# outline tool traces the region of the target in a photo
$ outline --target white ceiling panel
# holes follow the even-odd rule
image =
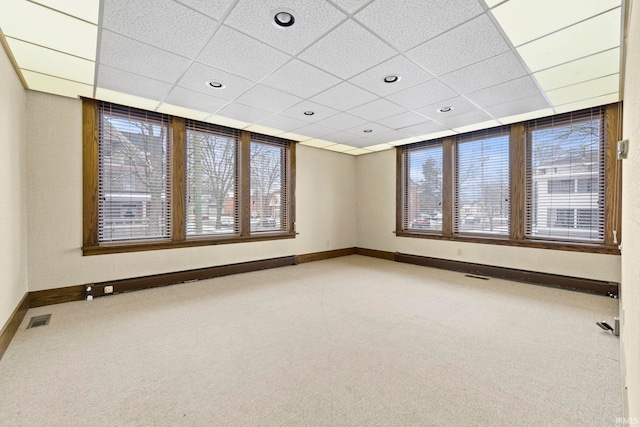
[[[78,96],[91,97],[93,93],[93,86],[80,83],[59,78],[47,75],[26,70],[21,70],[23,76],[30,90],[40,91],[73,98],[77,98]]]
[[[424,117],[420,115],[413,112],[408,111],[397,115],[381,119],[377,121],[379,123],[389,128],[393,129],[397,129],[406,127],[421,123],[426,121]]]
[[[549,104],[545,97],[540,94],[529,97],[519,99],[504,103],[486,107],[484,107],[484,110],[495,118],[500,119],[511,116],[518,115],[534,110],[535,111],[549,108]]]
[[[517,79],[475,92],[465,95],[468,99],[481,107],[501,104],[513,100],[524,98],[541,94],[532,77],[526,76],[521,78]]]
[[[440,123],[446,127],[451,128],[455,128],[489,120],[492,118],[481,110],[474,110],[462,114],[450,115],[442,114],[438,121]]]
[[[94,25],[30,2],[25,0],[3,0],[0,4],[0,26],[4,35],[91,60],[95,60],[98,28]]]
[[[301,127],[307,125],[308,123],[304,121],[280,115],[275,115],[261,121],[260,124],[266,126],[270,127],[274,129],[282,130],[284,132],[289,132]]]
[[[178,116],[179,117],[201,121],[207,118],[211,114],[201,111],[165,103],[162,103],[155,111],[165,114]]]
[[[99,100],[105,101],[147,110],[153,110],[157,107],[159,103],[158,101],[132,95],[103,88],[98,87],[95,91],[95,98]]]
[[[395,47],[402,51],[407,50],[484,12],[483,8],[477,0],[441,0],[419,1],[377,0],[369,5],[355,16],[368,27],[388,41]]]
[[[264,84],[297,96],[308,98],[340,83],[341,79],[331,75],[315,67],[295,59],[276,71],[263,81]],[[304,78],[299,77],[304,76]]]
[[[308,100],[306,100],[281,113],[281,115],[289,117],[311,123],[315,123],[339,113],[339,111],[332,108],[321,105]],[[305,115],[306,110],[315,113],[312,115]]]
[[[167,83],[123,71],[103,65],[100,65],[98,69],[97,86],[106,89],[133,95],[144,98],[160,101],[168,94],[171,89],[172,85]]]
[[[346,145],[340,144],[336,144],[326,147],[325,149],[332,151],[340,152],[344,152],[354,150],[353,146]]]
[[[511,0],[491,10],[492,12],[514,45],[517,46],[594,16],[620,5],[620,0],[538,0],[534,1],[526,0]]]
[[[484,0],[488,7],[492,8],[501,3],[508,1],[509,0]]]
[[[235,0],[175,0],[202,13],[212,18],[219,20],[224,14],[229,7]]]
[[[438,132],[446,131],[448,129],[441,124],[428,120],[419,124],[406,127],[398,130],[409,135],[418,137],[423,135],[430,134]]]
[[[370,92],[364,90],[347,82],[343,82],[311,98],[312,101],[341,110],[347,110],[374,100],[378,97]]]
[[[302,145],[304,145],[317,148],[324,148],[328,146],[335,145],[335,143],[333,142],[320,139],[310,139],[312,140],[307,140],[299,143]]]
[[[513,79],[524,76],[527,72],[523,65],[515,54],[511,52],[504,53],[477,63],[441,76],[440,79],[452,88],[461,94],[464,94],[495,85]]]
[[[555,107],[555,112],[559,114],[567,112],[580,110],[582,109],[604,105],[620,101],[619,94],[615,92],[614,94],[610,94],[592,98]]]
[[[179,86],[191,89],[203,93],[207,95],[229,100],[233,100],[256,84],[249,80],[203,64],[197,63],[193,63],[178,82]],[[220,89],[213,88],[206,83],[209,81],[214,81],[222,83],[224,87]]]
[[[616,74],[580,83],[547,92],[546,93],[551,103],[555,106],[580,101],[586,99],[619,92],[620,78],[618,74]]]
[[[391,48],[355,22],[350,20],[336,28],[301,54],[300,58],[316,66],[342,78],[347,79],[387,59],[396,53]]]
[[[191,58],[195,57],[212,35],[216,27],[216,21],[172,0],[156,0],[151,3],[143,1],[117,0],[105,1],[102,22],[103,28],[174,53]]]
[[[357,146],[364,147],[385,143],[391,141],[399,140],[404,139],[411,136],[405,132],[392,130],[387,132],[382,132],[375,134],[376,133],[369,134],[361,140],[357,141],[363,144]]]
[[[529,111],[525,113],[500,118],[499,121],[502,124],[508,124],[526,121],[549,116],[553,115],[553,108],[545,108],[541,110]]]
[[[344,131],[344,130],[356,127],[368,122],[367,120],[352,115],[347,113],[340,113],[318,122],[316,123],[333,129],[339,131]]]
[[[277,113],[295,105],[302,101],[303,99],[277,90],[263,85],[257,85],[238,98],[236,101],[246,105],[254,106],[260,109]]]
[[[620,69],[620,49],[616,48],[611,50],[607,51],[551,68],[535,73],[534,76],[543,90],[547,91],[604,76],[618,73]]]
[[[386,98],[408,109],[412,110],[444,100],[456,97],[458,94],[438,80],[433,79],[424,83],[391,95]]]
[[[325,1],[291,0],[284,2],[280,0],[240,0],[225,21],[226,24],[240,31],[264,42],[269,45],[293,55],[298,53],[336,25],[346,17],[343,13]],[[295,23],[289,27],[280,27],[275,24],[273,17],[276,11],[283,10],[294,15]]]
[[[73,0],[29,0],[35,3],[43,5],[50,8],[79,18],[97,25],[99,18],[100,0],[85,0],[81,1]]]
[[[404,112],[406,110],[401,107],[392,103],[385,99],[379,97],[379,99],[352,109],[347,112],[351,114],[362,118],[366,120],[373,121],[377,120]]]
[[[373,0],[333,0],[333,2],[342,8],[348,13],[353,13],[362,7]]]
[[[189,64],[189,60],[183,57],[174,54],[114,33],[103,29],[100,53],[100,63],[114,68],[170,83],[174,83],[186,69]]]
[[[350,79],[349,81],[363,88],[382,96],[386,96],[399,91],[432,79],[432,75],[422,69],[401,55],[399,55],[378,65]],[[399,77],[399,80],[393,83],[384,83],[384,76],[395,75]]]
[[[265,119],[274,113],[250,106],[237,103],[233,103],[226,106],[215,114],[217,115],[245,122],[258,122]]]
[[[208,96],[202,93],[179,87],[175,87],[164,101],[171,104],[201,111],[211,114],[228,104],[227,100],[222,99],[211,96]]]
[[[458,133],[464,133],[471,132],[479,130],[489,129],[493,127],[500,126],[500,123],[496,120],[488,120],[490,121],[475,123],[470,125],[462,126],[452,130]]]
[[[439,36],[407,52],[408,56],[436,76],[442,75],[510,50],[509,46],[488,16],[484,14]]]
[[[355,146],[354,144],[359,140],[364,139],[360,136],[352,133],[342,132],[339,132],[328,135],[323,139],[340,144],[344,144],[348,145]]]
[[[86,84],[93,85],[95,70],[95,63],[91,61],[66,54],[36,45],[28,43],[8,37],[6,37],[7,42],[16,61],[24,69],[75,81]]]
[[[298,128],[293,132],[303,135],[315,138],[323,138],[330,134],[335,133],[335,130],[316,124],[308,124],[300,128]]]
[[[532,72],[538,71],[616,47],[620,45],[620,8],[611,11],[521,46],[517,50]]]
[[[350,150],[344,152],[345,154],[354,155],[358,155],[367,154],[371,153],[371,151],[363,148],[358,148]]]
[[[370,138],[380,134],[388,133],[395,130],[390,128],[377,123],[378,122],[368,122],[346,130],[348,132],[364,138]],[[372,132],[365,132],[365,130],[369,130]]]
[[[258,82],[277,69],[289,60],[290,56],[254,39],[225,26],[222,26],[198,57],[197,61]],[[252,58],[248,62],[247,58]]]
[[[443,114],[450,116],[469,112],[478,109],[475,105],[462,96],[445,100],[415,110],[417,113],[437,121]],[[437,110],[443,107],[452,107],[451,111],[447,113],[441,113]]]

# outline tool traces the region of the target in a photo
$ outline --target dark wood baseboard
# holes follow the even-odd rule
[[[2,358],[11,341],[25,316],[29,307],[29,293],[25,293],[22,299],[14,311],[0,331],[0,360]]]
[[[323,260],[333,258],[345,256],[352,255],[356,253],[356,248],[351,247],[353,248],[349,248],[334,250],[318,252],[300,255],[297,255],[298,263],[303,263]]]
[[[566,289],[608,296],[618,296],[618,284],[610,282],[544,273],[500,267],[442,259],[399,253],[395,253],[395,261],[430,267],[486,276],[503,279],[561,288]]]
[[[355,248],[356,254],[371,257],[383,259],[388,260],[394,260],[396,255],[392,252],[362,248]]]
[[[82,300],[86,298],[85,287],[84,285],[75,285],[73,286],[36,291],[29,292],[29,308],[45,306],[62,303]]]
[[[86,296],[98,297],[108,295],[104,291],[106,286],[113,286],[113,294],[176,284],[248,272],[256,271],[278,267],[296,265],[296,256],[287,256],[283,257],[225,265],[161,274],[95,283],[87,285],[91,287],[91,291],[85,291]]]

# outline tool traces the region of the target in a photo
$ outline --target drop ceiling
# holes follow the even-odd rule
[[[302,144],[355,155],[388,149],[394,146],[615,102],[622,99],[621,76],[624,0],[434,0],[428,1],[356,0],[3,0],[0,6],[0,36],[26,88],[71,97],[89,97],[296,140]],[[294,15],[295,23],[287,28],[275,25],[274,15],[281,10]],[[395,83],[385,83],[386,76],[399,76]],[[207,82],[220,82],[223,88],[212,88]]]

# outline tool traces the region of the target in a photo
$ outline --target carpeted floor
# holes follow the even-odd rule
[[[621,413],[619,339],[597,328],[594,322],[617,315],[618,300],[561,290],[494,279],[483,281],[455,273],[358,256],[347,257],[161,288],[30,310],[0,364],[0,425],[5,426],[148,426],[601,426],[613,426]],[[52,313],[49,326],[25,330],[31,316]]]

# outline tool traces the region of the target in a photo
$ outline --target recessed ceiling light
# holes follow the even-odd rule
[[[396,75],[388,75],[384,77],[383,80],[386,83],[394,83],[400,80],[400,77]]]
[[[221,89],[225,87],[224,84],[221,83],[217,81],[207,81],[206,83],[208,87],[216,89]]]
[[[365,133],[371,133],[372,131],[372,129],[366,129],[362,131]]]
[[[276,25],[280,27],[289,27],[293,25],[295,21],[293,14],[288,11],[280,10],[275,13],[273,18]]]
[[[449,112],[453,110],[453,107],[449,106],[445,106],[438,109],[437,112],[441,113],[445,113]]]
[[[307,116],[311,116],[315,114],[313,111],[304,111],[304,113],[303,114]]]

